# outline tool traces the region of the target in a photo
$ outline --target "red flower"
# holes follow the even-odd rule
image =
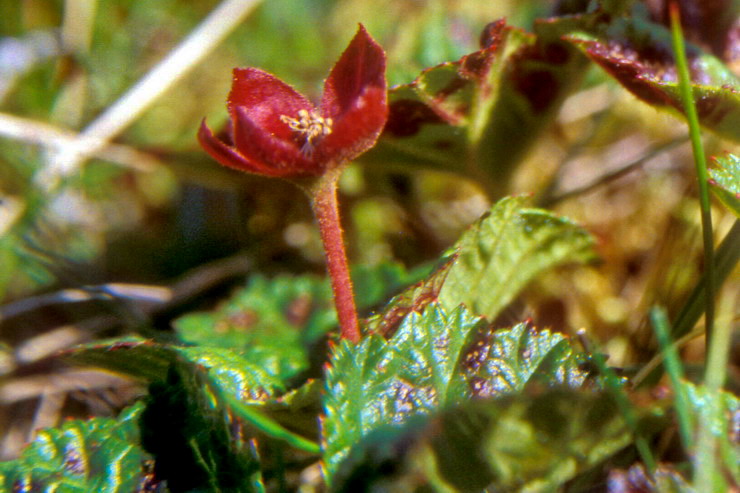
[[[386,59],[382,49],[360,24],[358,31],[336,64],[325,82],[323,95],[318,108],[294,89],[271,74],[255,68],[234,69],[232,88],[228,98],[230,122],[224,141],[215,136],[203,121],[198,134],[199,143],[220,164],[251,173],[283,178],[316,177],[353,159],[373,146],[387,119],[385,68]]]

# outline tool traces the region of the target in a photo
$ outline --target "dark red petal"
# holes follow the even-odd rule
[[[367,32],[361,24],[358,31],[333,68],[325,83],[321,106],[321,114],[326,117],[330,117],[336,120],[345,113],[357,107],[357,100],[371,87],[386,91],[386,82],[385,77],[386,59],[384,51]]]
[[[222,165],[247,172],[262,174],[265,168],[264,164],[247,160],[238,152],[213,135],[213,134],[206,124],[206,120],[203,119],[197,135],[199,143],[207,153]]]
[[[232,119],[236,119],[236,108],[245,108],[252,122],[258,126],[280,138],[286,139],[290,137],[292,132],[287,125],[279,119],[283,115],[296,119],[299,109],[313,110],[314,106],[302,95],[296,91],[290,86],[271,74],[255,68],[233,69],[233,81],[231,91],[228,98],[228,108]]]
[[[291,135],[287,140],[283,140],[266,130],[251,119],[251,115],[245,107],[238,106],[236,110],[236,117],[233,121],[234,127],[233,137],[236,148],[243,157],[252,162],[266,163],[266,169],[259,172],[262,174],[277,177],[290,177],[320,175],[323,169],[301,152]]]
[[[388,108],[386,98],[387,93],[385,88],[368,87],[363,94],[355,99],[352,106],[335,120],[331,134],[323,137],[316,147],[316,160],[320,162],[332,162],[336,164],[352,160],[373,146],[384,126],[388,115]]]

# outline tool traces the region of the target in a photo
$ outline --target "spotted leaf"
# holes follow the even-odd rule
[[[327,372],[327,392],[324,402],[326,413],[323,424],[324,459],[329,476],[335,472],[353,444],[372,431],[385,425],[400,425],[412,417],[430,413],[438,409],[483,395],[481,388],[487,388],[487,397],[521,391],[530,382],[579,386],[586,375],[579,369],[580,357],[574,353],[564,336],[546,331],[539,332],[523,323],[511,329],[490,330],[485,320],[472,315],[462,306],[448,312],[437,303],[430,303],[423,313],[413,312],[405,318],[393,336],[389,340],[377,335],[366,337],[357,347],[343,342],[336,347]]]
[[[670,33],[665,27],[638,19],[620,19],[613,21],[608,30],[570,33],[566,38],[637,97],[650,105],[683,114],[683,105],[679,88],[675,62],[672,53]],[[687,54],[692,81],[692,90],[701,124],[724,137],[740,141],[740,81],[722,61],[704,52],[696,45],[687,45]]]
[[[138,423],[143,407],[141,402],[122,411],[118,418],[96,418],[85,421],[76,420],[66,422],[62,426],[38,431],[34,440],[16,460],[0,463],[0,490],[5,491],[58,491],[81,492],[92,491],[110,493],[141,491],[148,483],[145,461],[150,461],[152,457],[141,448]]]

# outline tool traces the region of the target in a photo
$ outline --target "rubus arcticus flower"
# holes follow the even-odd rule
[[[322,99],[317,108],[307,98],[273,75],[256,68],[238,68],[233,70],[233,84],[228,99],[230,122],[222,139],[212,133],[203,120],[198,135],[199,143],[216,160],[223,165],[254,174],[288,179],[318,177],[335,168],[339,168],[373,146],[385,124],[388,115],[384,52],[360,24],[358,31],[326,79]]]
[[[386,57],[382,49],[360,24],[358,31],[333,68],[325,82],[322,99],[318,107],[288,85],[269,73],[254,68],[234,69],[232,88],[228,98],[230,121],[223,138],[213,134],[203,121],[198,134],[198,140],[207,152],[221,164],[250,173],[281,178],[294,182],[306,191],[318,223],[326,256],[342,338],[357,343],[361,337],[344,245],[336,195],[337,181],[345,165],[374,145],[386,122],[388,114],[385,74]]]

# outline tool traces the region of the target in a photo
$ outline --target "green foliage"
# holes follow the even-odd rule
[[[392,300],[383,312],[369,320],[368,327],[372,331],[387,335],[393,332],[404,316],[413,311],[421,312],[430,302],[437,300],[449,311],[461,303],[471,308],[473,312],[493,320],[507,304],[511,302],[528,283],[545,271],[565,263],[585,262],[595,258],[592,236],[585,230],[567,219],[539,209],[525,208],[527,199],[523,197],[507,197],[494,204],[490,211],[468,229],[451,249],[437,270],[423,281],[409,288]]]
[[[99,367],[118,373],[123,374],[148,383],[157,380],[164,380],[168,369],[176,356],[172,348],[159,343],[134,336],[109,340],[103,340],[78,346],[64,355],[68,360],[75,363]]]
[[[155,382],[165,380],[172,364],[179,362],[186,362],[194,368],[199,367],[209,370],[214,384],[225,392],[233,394],[244,400],[260,400],[283,389],[283,382],[260,366],[250,362],[234,351],[221,348],[195,347],[184,347],[156,342],[139,338],[131,337],[105,341],[79,346],[66,355],[69,360],[83,364],[94,365],[148,382]]]
[[[709,170],[710,178],[710,184],[713,185],[712,189],[720,200],[740,219],[740,158],[731,153],[724,156],[714,158],[717,166]]]
[[[215,311],[184,315],[174,323],[177,333],[183,342],[216,348],[228,348],[239,353],[247,360],[283,380],[291,378],[308,366],[308,359],[304,345],[318,338],[336,324],[336,317],[331,306],[331,291],[328,282],[317,277],[307,276],[302,277],[282,276],[270,281],[260,276],[253,276],[245,289],[241,290]]]
[[[334,478],[333,491],[483,491],[559,491],[566,482],[587,471],[629,444],[630,436],[614,402],[607,395],[566,388],[552,388],[507,395],[493,400],[470,402],[430,416],[413,420],[403,427],[383,427],[371,433],[354,448]]]
[[[463,303],[475,313],[492,319],[535,277],[545,270],[566,262],[583,262],[594,258],[593,239],[585,230],[568,220],[543,210],[525,208],[525,197],[502,198],[490,211],[464,234],[452,250],[458,255],[449,271],[439,294],[440,302],[448,311]]]
[[[670,33],[662,26],[634,18],[616,20],[609,24],[608,28],[574,32],[565,37],[636,96],[650,105],[685,113],[677,79],[675,62],[672,54]],[[726,138],[740,141],[740,81],[722,61],[693,45],[687,54],[692,68],[692,92],[701,124]]]
[[[341,342],[332,356],[327,376],[326,415],[323,429],[324,457],[329,477],[333,475],[353,444],[372,431],[385,425],[400,424],[412,416],[426,413],[476,397],[487,397],[521,391],[529,383],[581,385],[586,375],[578,368],[581,361],[562,335],[544,331],[538,332],[523,323],[510,329],[488,330],[483,319],[473,316],[462,305],[449,313],[437,304],[430,304],[422,314],[413,313],[406,318],[392,337],[387,340],[379,336],[369,336],[356,346]]]
[[[175,322],[176,331],[184,342],[215,348],[224,348],[235,351],[246,360],[285,382],[307,368],[309,347],[337,325],[336,316],[333,306],[330,284],[327,279],[314,276],[280,276],[270,280],[257,275],[251,277],[246,288],[237,292],[233,297],[215,311],[191,314],[182,317]],[[373,306],[386,299],[388,295],[415,279],[419,273],[408,273],[399,264],[385,263],[372,267],[358,267],[353,273],[357,295],[357,304],[360,309]]]
[[[708,428],[716,444],[716,449],[710,452],[717,456],[713,459],[721,464],[712,480],[714,491],[722,491],[729,490],[731,485],[740,484],[740,436],[737,429],[740,424],[740,400],[734,395],[726,391],[712,392],[705,386],[693,384],[689,382],[682,382],[682,390],[687,394],[688,410],[694,424]],[[701,460],[696,463],[701,465]]]
[[[736,220],[732,227],[717,249],[715,257],[715,290],[721,286],[732,273],[740,260],[740,221]],[[673,334],[674,340],[688,333],[702,316],[706,298],[706,279],[704,275],[699,281],[687,300],[684,304],[683,308],[676,318]]]
[[[454,254],[442,262],[436,269],[423,280],[407,288],[391,299],[383,310],[366,321],[366,329],[368,333],[376,333],[389,338],[397,329],[406,316],[413,312],[421,313],[431,303],[437,301],[441,289],[451,268],[454,264],[456,258]]]
[[[644,470],[640,465],[633,466],[627,474],[617,473],[613,475],[619,484],[649,492],[668,492],[687,493],[697,491],[730,491],[740,480],[740,438],[737,432],[740,421],[740,402],[734,394],[721,390],[713,391],[705,385],[696,385],[687,381],[680,381],[676,391],[685,394],[686,398],[675,402],[677,417],[685,416],[692,433],[696,431],[699,438],[685,445],[693,456],[693,484],[689,483],[682,474],[669,464],[661,464],[652,478],[645,474]],[[702,436],[707,430],[711,440],[708,445],[703,443]]]
[[[191,368],[201,368],[207,372],[212,384],[222,392],[236,396],[239,400],[252,401],[259,401],[284,389],[284,384],[281,380],[266,369],[248,360],[237,352],[231,350],[206,347],[185,347],[183,348],[173,348],[177,355],[189,364]]]
[[[234,413],[261,433],[311,451],[316,446],[299,435],[310,436],[316,433],[315,416],[313,426],[301,415],[302,427],[292,422],[300,413],[295,410],[308,406],[318,412],[318,396],[308,388],[277,397],[287,386],[287,380],[306,368],[309,346],[336,324],[328,281],[311,276],[295,277],[283,276],[270,281],[256,275],[244,290],[240,291],[224,306],[212,313],[199,313],[183,317],[176,322],[176,327],[184,342],[200,345],[188,346],[162,343],[134,337],[98,342],[78,347],[66,356],[77,363],[94,365],[150,382],[153,388],[170,387],[164,381],[172,378],[172,364],[193,371],[207,371],[209,384]],[[360,303],[366,305],[376,304],[392,290],[417,274],[409,274],[397,264],[386,264],[371,268],[357,268],[356,275]]]
[[[364,162],[426,167],[465,174],[479,181],[494,198],[505,194],[513,168],[526,153],[539,133],[551,119],[567,94],[579,82],[585,60],[573,48],[561,42],[547,29],[537,31],[535,35],[524,33],[499,20],[488,25],[481,38],[482,48],[454,62],[448,62],[423,71],[412,83],[396,87],[389,94],[390,116],[382,138],[377,146],[362,158]]]
[[[409,285],[425,277],[429,272],[428,266],[422,265],[407,271],[407,269],[397,262],[384,262],[373,266],[363,265],[353,266],[351,274],[355,291],[356,302],[360,310],[366,309],[387,301],[389,295],[394,294]]]
[[[319,424],[316,418],[322,411],[323,381],[311,379],[301,386],[278,397],[269,399],[262,403],[259,409],[280,425],[294,432],[315,442],[319,441]]]
[[[220,398],[217,379],[212,377],[206,369],[186,361],[176,361],[169,369],[166,381],[157,381],[150,385],[147,406],[142,415],[141,423],[142,445],[155,457],[155,471],[158,478],[167,481],[168,489],[173,492],[186,491],[238,491],[242,492],[263,491],[258,458],[252,443],[245,441],[238,431],[240,426],[230,414],[227,407]]]
[[[268,403],[264,406],[256,406],[247,404],[232,393],[221,393],[221,398],[229,405],[229,411],[246,423],[252,426],[266,436],[280,440],[295,448],[314,454],[318,454],[320,450],[318,444],[302,436],[292,432],[288,428],[296,428],[300,426],[288,419],[295,417],[304,422],[304,428],[313,428],[309,430],[309,434],[315,434],[315,422],[313,427],[305,421],[306,416],[302,416],[308,408],[312,411],[316,408],[315,404],[318,403],[318,396],[314,390],[317,386],[309,383],[300,389],[287,395]],[[288,427],[284,426],[276,420],[272,419],[275,414],[279,415]],[[316,412],[309,415],[315,417]]]
[[[471,396],[484,398],[521,391],[526,385],[536,383],[547,385],[556,383],[577,388],[584,382],[586,374],[582,367],[586,362],[583,355],[575,353],[570,341],[562,335],[545,330],[538,330],[526,323],[521,323],[508,330],[490,328],[476,334],[472,342],[463,354],[462,368],[458,368],[467,382]]]
[[[147,481],[144,462],[151,459],[139,444],[139,429],[138,422],[144,407],[142,403],[138,403],[121,412],[118,418],[94,418],[87,421],[69,421],[57,428],[39,430],[34,440],[23,452],[20,458],[0,464],[0,488],[4,491],[39,491],[80,492],[129,493],[143,487]]]
[[[300,396],[295,407],[304,406],[312,402],[305,391],[296,391],[279,398],[273,396],[284,389],[284,383],[261,368],[247,361],[240,355],[228,349],[201,347],[182,347],[160,344],[148,340],[128,338],[101,342],[77,348],[68,355],[69,359],[78,363],[94,365],[149,382],[155,388],[169,388],[171,384],[163,382],[172,379],[173,365],[177,366],[181,372],[206,371],[210,392],[218,395],[220,400],[228,405],[239,416],[264,434],[311,449],[313,445],[288,430],[268,416],[262,414],[255,408],[248,407],[246,403],[259,407],[267,403],[268,412],[290,416],[294,411],[293,400],[296,393]],[[310,426],[304,426],[303,433],[310,435]]]

